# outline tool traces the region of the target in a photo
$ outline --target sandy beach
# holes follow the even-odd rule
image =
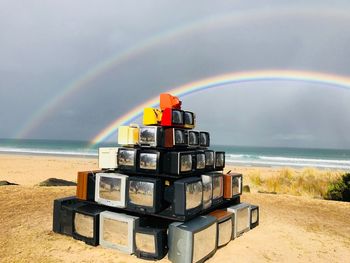
[[[2,230],[0,237],[0,262],[147,262],[133,256],[123,254],[113,250],[89,246],[82,242],[52,232],[52,207],[54,199],[75,194],[75,187],[41,187],[35,186],[40,182],[52,177],[75,181],[77,171],[88,170],[95,170],[97,166],[97,160],[91,159],[45,156],[32,156],[0,155],[0,180],[6,180],[20,185],[16,186],[0,186],[0,226]],[[320,200],[304,197],[284,195],[261,194],[252,192],[243,194],[242,201],[260,205],[260,223],[258,227],[220,249],[216,253],[208,262],[347,262],[350,257],[350,203]],[[260,168],[236,167],[231,169],[244,174],[254,169]],[[275,172],[276,168],[262,168],[263,173],[269,174]],[[166,257],[159,262],[169,262]]]

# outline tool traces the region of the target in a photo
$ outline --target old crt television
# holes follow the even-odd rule
[[[88,205],[81,206],[75,209],[73,216],[73,238],[79,240],[83,241],[87,244],[94,246],[97,246],[99,243],[99,233],[100,213],[104,211],[105,209],[95,205],[86,204]]]
[[[254,205],[250,205],[250,228],[252,229],[259,225],[259,206]]]
[[[215,153],[214,166],[215,170],[220,171],[222,171],[224,169],[225,165],[225,152],[221,151],[216,151]]]
[[[118,131],[118,144],[123,145],[135,145],[139,144],[139,128],[137,124],[130,124],[130,126],[119,126]]]
[[[232,206],[226,209],[230,212],[233,213],[234,221],[234,231],[233,238],[237,238],[245,232],[249,231],[250,229],[250,205],[245,203],[240,203],[240,204]]]
[[[208,215],[204,216],[199,216],[196,218],[185,223],[176,222],[169,225],[168,234],[168,244],[169,248],[168,259],[174,263],[183,263],[202,262],[213,255],[217,249],[217,221],[215,217]]]
[[[188,146],[188,134],[187,130],[182,129],[178,128],[164,128],[164,142],[163,146],[167,148],[178,147],[184,146],[182,147]]]
[[[100,213],[100,227],[99,229],[100,245],[107,248],[111,248],[129,254],[133,254],[135,251],[135,245],[134,234],[135,228],[139,223],[139,218],[137,217],[124,214],[120,213],[116,213],[108,211]]]
[[[191,173],[195,171],[195,161],[193,157],[195,152],[191,151],[176,151],[172,152],[165,152],[163,156],[163,172],[165,173],[178,175]]]
[[[190,130],[192,131],[188,131],[188,145],[194,147],[199,147],[200,143],[199,141],[200,137],[200,133],[197,131]]]
[[[95,199],[95,185],[96,173],[99,173],[103,171],[79,171],[77,177],[77,181],[76,196],[78,199],[85,200],[94,201]]]
[[[210,175],[203,174],[201,176],[203,187],[203,209],[207,209],[207,208],[211,207],[212,202],[213,188],[213,177]]]
[[[140,137],[139,141],[141,146],[146,147],[162,147],[169,148],[181,146],[188,146],[187,135],[187,130],[182,129],[178,128],[168,128],[157,126],[145,126],[140,128]]]
[[[120,171],[131,172],[136,172],[136,167],[137,167],[136,163],[137,159],[137,155],[138,149],[132,148],[119,148],[118,151],[118,168]]]
[[[73,215],[74,209],[80,206],[84,206],[84,203],[79,201],[75,196],[70,196],[72,197],[67,197],[54,200],[53,213],[53,231],[57,233],[64,234],[70,236],[72,236],[73,232]]]
[[[152,125],[160,125],[162,118],[162,111],[158,109],[154,108],[145,108],[143,114],[143,125],[147,125],[145,126]]]
[[[135,176],[130,176],[127,183],[127,207],[132,210],[144,212],[155,213],[161,211],[164,206],[163,196],[164,194],[164,189],[162,180],[158,178],[139,177]]]
[[[160,96],[160,106],[161,110],[163,110],[167,108],[180,109],[181,109],[181,105],[182,103],[179,99],[179,98],[170,94],[165,93],[161,93]]]
[[[114,169],[118,168],[117,158],[118,152],[119,147],[100,147],[99,150],[99,162],[98,160],[99,169]]]
[[[160,160],[161,152],[157,150],[147,149],[140,149],[137,154],[137,172],[142,173],[153,174],[159,174],[161,170],[161,164]]]
[[[123,174],[115,173],[97,173],[96,176],[95,197],[95,201],[100,204],[107,205],[105,206],[124,208],[126,207],[126,187],[128,176]]]
[[[227,199],[231,199],[238,196],[242,194],[243,183],[242,174],[236,173],[231,173],[227,174],[224,174],[224,198]]]
[[[196,156],[195,160],[196,158],[196,171],[200,171],[205,170],[206,166],[205,165],[205,153],[202,151],[196,151],[195,156]]]
[[[201,131],[200,134],[200,140],[199,138],[200,146],[203,147],[209,147],[210,145],[210,134],[207,132],[205,132]]]
[[[195,128],[196,118],[194,113],[189,111],[184,111],[184,127],[190,129],[191,129]]]
[[[166,254],[168,250],[167,247],[167,229],[156,228],[150,227],[145,227],[137,226],[135,230],[135,253],[138,258],[146,259],[151,260],[159,260],[163,258]]]
[[[161,126],[165,126],[184,127],[184,113],[182,110],[167,108],[163,110],[161,122]]]
[[[217,218],[218,224],[218,232],[217,247],[221,247],[227,244],[231,241],[233,232],[234,223],[233,218],[233,214],[230,212],[223,210],[216,210],[208,214]]]
[[[212,204],[214,205],[222,202],[223,200],[223,174],[218,172],[210,172],[212,173],[207,173],[214,178],[212,179],[213,185],[213,191]]]
[[[189,177],[177,180],[170,186],[165,189],[165,197],[166,201],[172,203],[172,208],[175,215],[184,216],[194,215],[198,213],[202,210],[203,202],[202,204],[203,196],[203,191],[202,182],[201,178],[195,177]]]
[[[214,158],[215,154],[214,151],[210,150],[205,150],[204,153],[205,151],[206,161],[206,170],[210,171],[214,170]]]

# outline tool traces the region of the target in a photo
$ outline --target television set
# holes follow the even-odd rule
[[[80,171],[77,176],[77,180],[76,197],[81,200],[95,201],[95,189],[96,173],[99,173],[103,171]]]
[[[224,198],[227,199],[231,199],[236,197],[242,194],[243,183],[243,179],[242,174],[236,173],[228,173],[230,174],[225,174],[223,175],[224,181]]]
[[[240,236],[244,233],[250,230],[250,205],[245,203],[241,203],[236,205],[227,208],[227,211],[233,213],[234,223],[233,239],[234,238],[236,238]]]
[[[182,103],[179,99],[179,98],[170,94],[165,93],[161,93],[160,96],[160,106],[161,110],[163,110],[167,108],[180,109],[181,109],[181,105]]]
[[[100,226],[99,230],[100,246],[113,249],[129,254],[133,254],[135,251],[135,243],[134,234],[135,228],[139,223],[139,218],[137,217],[120,213],[116,213],[108,211],[100,213]]]
[[[118,155],[117,159],[118,167],[119,170],[125,172],[136,172],[136,167],[137,167],[136,163],[137,159],[137,153],[139,149],[131,148],[119,148],[118,151]]]
[[[222,171],[225,167],[225,152],[221,151],[216,151],[215,154],[214,165],[214,169],[217,171]]]
[[[212,205],[215,205],[221,203],[223,200],[223,174],[218,172],[210,172],[212,173],[208,173],[213,179],[212,178],[213,186],[213,190]]]
[[[162,127],[158,126],[142,126],[144,127],[140,127],[139,142],[141,146],[146,147],[161,147],[163,143],[163,139],[164,135],[163,136],[164,130]]]
[[[112,207],[126,208],[126,187],[128,176],[123,174],[115,173],[97,173],[96,175],[95,196],[95,200],[97,203]]]
[[[185,223],[176,222],[169,225],[168,234],[168,247],[169,245],[168,259],[174,263],[183,263],[202,262],[213,255],[214,255],[217,249],[217,221],[215,217],[208,215],[204,216],[199,216]]]
[[[178,109],[167,108],[163,110],[161,122],[161,126],[170,127],[184,127],[184,113],[183,111]]]
[[[87,244],[95,246],[99,245],[99,233],[100,213],[104,211],[105,209],[101,207],[94,205],[89,204],[82,206],[78,207],[74,210],[73,219],[73,238],[79,240],[83,241]]]
[[[226,245],[231,241],[233,232],[234,223],[233,218],[233,214],[230,212],[223,210],[216,210],[208,214],[217,218],[218,224],[218,235],[217,244],[218,248]]]
[[[187,177],[180,179],[176,180],[173,184],[165,188],[165,200],[172,204],[172,209],[175,215],[182,216],[190,216],[198,214],[202,210],[203,204],[203,191],[202,182],[201,178],[195,177]]]
[[[199,141],[200,135],[201,134],[197,131],[190,130],[189,132],[188,130],[188,145],[192,147],[199,147],[200,143]]]
[[[138,154],[137,159],[137,172],[139,173],[154,174],[152,175],[159,174],[161,170],[161,164],[160,160],[161,152],[157,150],[147,149],[140,149],[137,154]]]
[[[117,156],[118,154],[118,147],[100,147],[99,150],[99,156],[98,163],[99,169],[107,170],[111,169],[115,169],[118,168]]]
[[[163,182],[160,178],[140,177],[135,176],[131,176],[128,180],[127,185],[127,207],[138,212],[157,213],[163,209],[164,205],[163,197],[164,193],[164,189]]]
[[[210,150],[204,150],[206,159],[206,170],[209,171],[213,171],[214,169],[214,158],[215,154],[214,151]]]
[[[164,152],[163,163],[163,172],[166,174],[180,175],[195,172],[195,163],[194,156],[195,152],[191,151],[174,151],[172,152]]]
[[[204,147],[206,148],[210,146],[210,134],[207,132],[205,132],[201,131],[200,134],[199,141],[200,147]]]
[[[196,159],[196,171],[200,171],[205,170],[206,166],[205,159],[205,153],[202,151],[196,151],[195,156],[196,156],[195,161]]]
[[[189,111],[184,111],[184,127],[190,129],[196,128],[195,127],[196,118],[194,113]]]
[[[202,174],[201,176],[203,187],[203,209],[207,209],[207,208],[211,207],[212,203],[213,191],[213,177],[210,175]]]
[[[166,148],[180,147],[184,147],[188,146],[188,135],[187,130],[186,130],[179,128],[164,128],[164,142],[163,146]]]
[[[154,108],[145,108],[143,114],[143,125],[147,125],[145,126],[152,125],[160,125],[162,118],[162,111],[158,109]]]
[[[146,259],[151,260],[159,260],[163,258],[166,254],[168,250],[167,245],[167,229],[149,227],[145,227],[137,226],[135,230],[135,253],[138,258]]]
[[[80,201],[74,196],[69,196],[71,197],[67,197],[54,200],[53,211],[53,231],[56,233],[64,234],[65,235],[72,236],[73,234],[73,217],[74,209],[77,209],[76,208],[84,205],[84,203]]]
[[[139,143],[139,126],[136,124],[131,124],[128,126],[119,126],[118,131],[118,144],[121,145],[129,146],[138,145]]]
[[[259,206],[254,205],[250,205],[250,229],[252,229],[258,226],[259,224]]]

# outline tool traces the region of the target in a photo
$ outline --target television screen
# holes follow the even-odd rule
[[[250,228],[252,229],[259,225],[259,206],[254,205],[250,205]]]
[[[223,170],[223,169],[225,166],[225,152],[215,152],[215,169],[218,170]]]
[[[195,124],[195,116],[193,112],[185,111],[184,114],[184,123],[186,128],[194,128]]]
[[[192,170],[192,155],[190,154],[181,154],[180,161],[180,172],[188,172]]]
[[[166,244],[167,242],[167,229],[161,229],[149,227],[136,227],[135,234],[136,253],[137,257],[145,259],[153,259],[155,260],[163,258],[167,252]]]
[[[196,168],[197,170],[201,170],[205,169],[205,153],[197,153],[196,156]]]
[[[155,237],[154,235],[145,234],[141,233],[136,233],[135,236],[136,246],[137,248],[145,253],[154,254],[156,253],[156,248],[155,246],[156,242]]]
[[[147,127],[141,127],[140,130],[140,138],[139,140],[141,145],[147,145],[154,146],[158,146],[157,144],[157,140],[158,128],[160,127],[154,126],[151,126]]]
[[[245,203],[240,203],[240,204],[227,208],[227,211],[232,212],[234,215],[234,227],[235,225],[234,232],[234,238],[235,238],[250,230],[250,205]]]
[[[213,192],[212,183],[212,176],[208,175],[201,175],[203,187],[203,208],[205,209],[210,207],[212,203],[212,196]]]
[[[89,238],[93,238],[94,235],[93,230],[94,219],[93,216],[82,214],[77,212],[75,215],[74,223],[75,227],[75,232],[80,235]]]
[[[169,250],[168,257],[170,261],[174,263],[191,262],[202,262],[214,254],[217,248],[217,222],[215,217],[209,215],[205,216],[199,216],[194,219],[184,223],[176,222],[169,225],[168,236],[168,242]]]
[[[193,131],[189,131],[188,134],[188,144],[191,146],[199,146],[199,132]]]
[[[214,167],[214,151],[208,150],[206,152],[205,150],[206,164],[206,168],[210,169]]]
[[[200,146],[203,147],[209,147],[210,145],[210,136],[208,132],[200,132]]]
[[[216,210],[212,212],[211,211],[210,215],[216,217],[218,222],[218,247],[224,246],[225,245],[229,243],[232,237],[233,225],[233,217],[232,213],[227,211],[221,210]]]
[[[197,181],[199,182],[195,182],[186,184],[186,210],[189,210],[197,207],[201,205],[202,205],[202,196],[203,194],[202,189],[202,185],[201,181]]]
[[[116,169],[118,166],[117,159],[118,149],[120,148],[116,147],[100,147],[99,150],[99,159],[98,161],[99,169]]]
[[[158,156],[158,154],[156,153],[140,153],[140,163],[139,167],[140,169],[151,170],[157,170]]]
[[[118,154],[118,166],[131,167],[135,167],[136,151],[133,149],[120,148]]]
[[[222,199],[223,195],[223,179],[222,174],[215,174],[215,176],[213,176],[213,203],[217,198],[220,201],[219,199]]]
[[[95,201],[108,206],[124,208],[126,204],[125,202],[126,188],[126,184],[128,176],[120,174],[114,173],[96,173]]]
[[[188,174],[194,172],[196,167],[195,164],[195,152],[193,151],[167,151],[163,153],[162,157],[163,157],[160,163],[162,163],[162,169],[161,169],[164,174],[176,174],[174,175]]]
[[[178,129],[174,129],[175,132],[174,137],[174,141],[175,141],[174,145],[182,145],[186,144],[186,137],[185,130]]]
[[[183,116],[183,111],[178,110],[174,110],[173,108],[172,113],[172,123],[176,125],[182,125],[184,123]]]

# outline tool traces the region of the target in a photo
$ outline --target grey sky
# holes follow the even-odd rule
[[[50,114],[48,119],[30,133],[27,138],[70,139],[89,140],[109,123],[140,103],[169,89],[189,82],[229,72],[271,69],[311,70],[350,76],[349,58],[350,54],[350,7],[343,1],[293,1],[243,1],[172,1],[77,1],[0,1],[0,138],[14,137],[28,119],[48,101],[75,80],[95,66],[130,47],[165,32],[178,32],[171,38],[162,38],[154,45],[104,72],[64,102]],[[237,84],[184,97],[184,107],[197,113],[200,128],[211,131],[214,143],[239,145],[350,148],[350,139],[348,133],[350,126],[350,90],[342,90],[319,84],[291,83],[279,81]]]

